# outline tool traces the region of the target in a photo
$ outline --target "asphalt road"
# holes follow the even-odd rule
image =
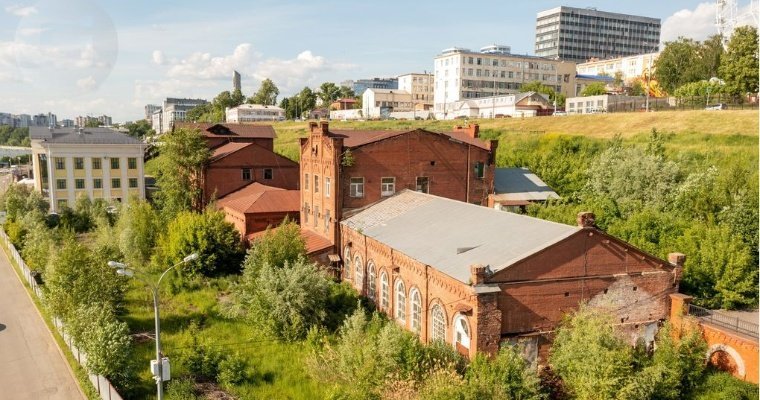
[[[0,399],[28,400],[47,399],[75,400],[85,399],[66,361],[60,352],[52,335],[17,276],[4,252],[0,249]]]

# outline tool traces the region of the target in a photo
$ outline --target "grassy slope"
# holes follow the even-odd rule
[[[662,132],[685,136],[681,144],[688,146],[699,145],[706,135],[742,135],[758,137],[758,112],[754,110],[738,111],[677,111],[645,113],[628,113],[581,115],[558,117],[519,118],[470,120],[479,124],[485,137],[497,137],[503,134],[566,134],[609,139],[618,134],[625,138],[632,138],[648,134],[653,127]],[[336,129],[406,129],[418,127],[436,131],[447,131],[456,125],[461,125],[465,121],[380,121],[350,122],[330,121],[330,127]],[[279,137],[275,140],[275,147],[278,152],[294,160],[298,158],[298,139],[306,135],[309,122],[282,122],[273,124]]]

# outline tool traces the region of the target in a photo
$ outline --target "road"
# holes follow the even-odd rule
[[[52,400],[70,400],[85,399],[66,361],[62,355],[53,337],[15,272],[4,252],[0,248],[0,399],[31,400],[43,399]]]

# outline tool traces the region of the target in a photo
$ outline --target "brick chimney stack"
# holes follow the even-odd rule
[[[476,285],[484,283],[486,278],[486,267],[480,264],[475,264],[470,266],[471,278],[470,276],[471,285]]]
[[[312,133],[314,133],[318,126],[317,122],[311,121],[313,122],[309,122],[309,126],[311,134]]]
[[[672,265],[676,267],[683,268],[686,259],[686,255],[685,255],[681,253],[673,252],[675,253],[669,253],[668,256],[668,262]]]
[[[591,212],[580,212],[577,216],[577,225],[582,228],[590,228],[595,227],[595,214]]]
[[[321,132],[326,135],[328,134],[329,130],[329,122],[327,121],[322,121],[320,122],[321,128]]]
[[[456,126],[454,129],[455,132],[462,132],[466,133],[469,137],[474,138],[479,138],[479,125],[477,124],[471,124],[465,127],[460,126]]]

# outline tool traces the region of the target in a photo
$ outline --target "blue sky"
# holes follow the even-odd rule
[[[679,0],[601,1],[546,1],[516,2],[482,0],[478,2],[448,1],[269,1],[209,1],[0,0],[0,112],[23,113],[55,112],[61,118],[105,114],[113,116],[115,122],[142,118],[145,103],[159,103],[165,96],[211,97],[231,86],[231,70],[236,69],[243,74],[243,92],[250,96],[264,78],[272,78],[285,96],[307,86],[316,87],[322,82],[378,76],[389,76],[432,69],[432,58],[446,47],[457,46],[475,49],[490,43],[511,45],[513,53],[532,54],[536,12],[557,6],[596,7],[601,10],[657,17],[663,20],[663,41],[682,35],[701,40],[715,33],[713,2]],[[747,8],[749,0],[739,1],[740,12]]]

